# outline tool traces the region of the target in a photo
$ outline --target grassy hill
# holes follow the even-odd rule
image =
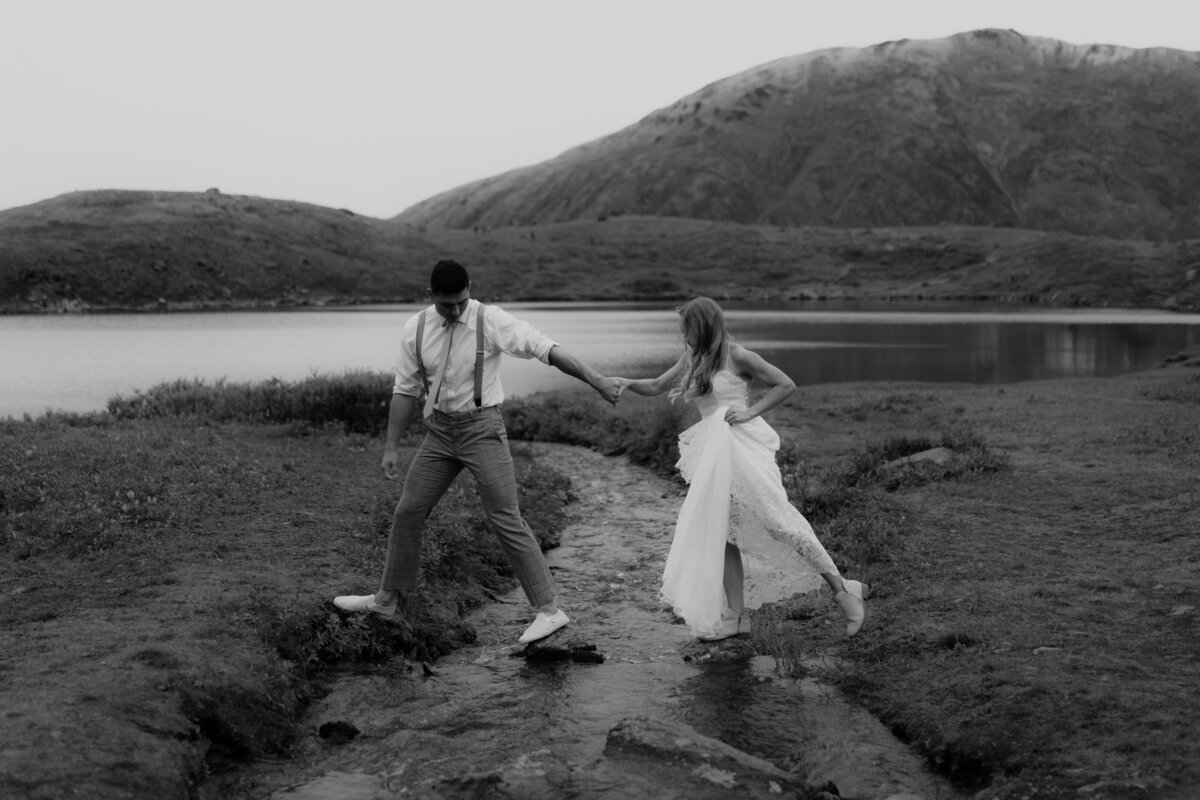
[[[1073,44],[1001,30],[979,30],[942,39],[888,42],[871,47],[824,50],[777,60],[716,82],[615,133],[567,151],[553,159],[465,185],[415,204],[397,218],[418,225],[465,228],[592,219],[617,213],[736,221],[741,223],[849,227],[960,224],[1068,231],[1076,234],[1168,240],[1200,236],[1200,78],[1200,53]]]
[[[309,294],[325,298],[357,295],[372,288],[390,297],[413,295],[424,284],[407,282],[403,271],[381,269],[395,248],[408,246],[402,233],[389,238],[392,247],[380,247],[377,222],[346,212],[306,204],[216,193],[178,193],[115,191],[76,192],[36,204],[0,212],[0,295],[9,311],[75,304],[86,308],[285,303],[302,303]]]
[[[431,266],[440,257],[456,257],[472,269],[477,296],[494,301],[523,299],[592,300],[681,299],[701,293],[724,299],[877,298],[980,298],[1042,303],[1200,309],[1200,241],[1157,243],[1015,229],[951,226],[861,229],[749,225],[688,219],[625,216],[533,226],[508,226],[487,231],[423,229],[395,220],[384,221],[309,204],[215,193],[101,191],[75,193],[0,213],[0,312],[27,312],[74,310],[275,307],[419,301]]]

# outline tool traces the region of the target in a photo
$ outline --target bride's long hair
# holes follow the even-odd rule
[[[708,297],[696,297],[679,308],[681,330],[685,344],[685,367],[678,381],[668,394],[671,400],[691,398],[709,393],[712,389],[712,377],[723,367],[729,347],[729,337],[725,328],[723,313],[719,305]]]

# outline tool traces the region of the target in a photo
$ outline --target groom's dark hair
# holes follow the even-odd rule
[[[438,261],[433,267],[430,278],[430,291],[436,295],[455,295],[469,288],[470,280],[466,268],[456,261],[449,259],[444,259]]]

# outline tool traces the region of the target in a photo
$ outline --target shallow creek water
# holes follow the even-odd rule
[[[665,721],[679,742],[682,730],[715,739],[791,773],[797,784],[833,782],[842,798],[950,800],[961,797],[873,718],[813,680],[784,677],[770,656],[703,659],[705,652],[658,598],[659,580],[682,495],[677,487],[619,458],[607,458],[582,448],[536,444],[539,459],[572,476],[576,496],[562,546],[547,554],[560,586],[560,603],[572,618],[569,640],[594,646],[603,663],[541,663],[523,658],[516,640],[531,614],[519,591],[471,616],[479,641],[438,661],[424,673],[398,675],[387,668],[339,676],[331,693],[309,709],[306,735],[292,761],[258,764],[240,777],[244,796],[262,798],[369,800],[394,797],[585,798],[698,797],[697,791],[681,784],[677,774],[651,761],[617,762],[607,748],[612,730],[630,718]],[[361,733],[341,745],[317,735],[321,724],[347,722]],[[728,775],[718,774],[708,796],[747,796]],[[841,624],[831,609],[828,641],[814,643],[814,652],[836,653]]]

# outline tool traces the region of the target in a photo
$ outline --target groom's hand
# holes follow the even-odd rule
[[[615,405],[620,397],[622,386],[617,378],[602,377],[595,388],[609,403]]]
[[[399,460],[399,451],[395,448],[385,446],[384,452],[381,462],[381,468],[386,478],[394,481],[397,477],[397,468]]]

